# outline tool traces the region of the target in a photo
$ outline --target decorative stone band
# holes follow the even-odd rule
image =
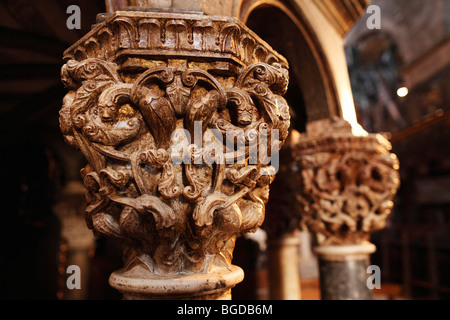
[[[331,261],[361,260],[365,259],[376,251],[376,246],[368,241],[362,243],[357,245],[327,245],[319,246],[315,247],[314,251],[319,255],[320,259]]]
[[[198,274],[169,279],[156,276],[154,277],[142,277],[140,273],[130,274],[120,270],[113,272],[108,281],[112,287],[123,293],[124,300],[190,300],[229,300],[231,297],[231,290],[234,286],[242,281],[244,277],[244,273],[242,269],[236,266],[231,266],[229,270],[217,268],[206,274]]]
[[[323,245],[340,245],[359,244],[369,239],[370,233],[383,228],[393,206],[393,199],[399,186],[398,160],[395,155],[389,152],[391,145],[384,137],[378,134],[369,134],[365,136],[356,136],[352,134],[351,126],[345,120],[339,119],[317,121],[309,125],[306,134],[300,136],[298,141],[289,143],[295,163],[292,169],[292,179],[296,179],[300,189],[295,200],[295,211],[300,213],[301,224],[312,231],[317,235],[319,243]]]
[[[202,61],[226,61],[231,62],[240,67],[255,63],[262,62],[270,64],[277,63],[287,66],[287,61],[236,18],[183,13],[146,12],[136,11],[118,11],[113,14],[105,21],[96,25],[82,40],[77,42],[64,52],[64,60],[82,60],[90,58],[98,58],[108,61],[117,61],[121,59],[132,57],[143,57],[147,59],[174,58],[192,58]]]
[[[307,138],[302,141],[301,145],[297,146],[295,155],[300,156],[312,154],[316,154],[320,152],[344,152],[357,150],[361,152],[367,152],[384,153],[387,151],[391,150],[391,145],[387,139],[381,134],[372,134],[365,136],[355,136],[347,134],[341,134],[335,133],[334,135],[309,139]]]

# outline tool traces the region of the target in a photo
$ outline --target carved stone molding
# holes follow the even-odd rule
[[[89,58],[98,58],[108,61],[116,61],[132,57],[143,57],[147,60],[155,59],[159,60],[164,56],[177,56],[203,62],[213,63],[209,68],[219,67],[219,71],[226,66],[220,66],[220,61],[228,61],[239,67],[261,62],[269,64],[278,63],[287,67],[287,61],[236,18],[191,14],[152,12],[118,11],[110,16],[105,22],[99,24],[79,41],[71,46],[64,54],[64,59],[83,60]],[[132,64],[138,68],[145,69],[145,65],[130,62],[130,68]]]
[[[290,119],[288,106],[282,95],[287,91],[288,77],[286,61],[236,19],[187,14],[145,12],[116,12],[66,51],[64,56],[67,61],[61,72],[63,84],[69,89],[60,112],[60,128],[67,142],[82,151],[89,163],[81,172],[87,191],[86,222],[95,234],[120,239],[125,247],[123,269],[114,273],[110,279],[111,285],[124,293],[125,298],[229,298],[229,289],[242,280],[242,269],[231,265],[236,235],[255,231],[263,222],[269,187],[277,170],[268,164],[271,156],[277,152],[287,137]],[[238,140],[243,148],[236,147]],[[251,158],[258,152],[258,159]]]
[[[301,224],[317,235],[319,244],[324,245],[359,245],[369,240],[370,233],[383,228],[393,206],[393,199],[399,186],[399,163],[397,157],[390,152],[391,148],[389,141],[379,134],[369,134],[365,136],[353,136],[350,124],[341,119],[328,119],[318,121],[308,125],[306,134],[300,135],[297,143],[290,144],[294,161],[291,169],[292,177],[297,183],[299,190],[295,200],[295,211],[299,213]]]

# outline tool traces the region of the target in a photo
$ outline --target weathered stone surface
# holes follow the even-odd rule
[[[90,58],[98,58],[106,61],[125,62],[133,57],[138,59],[142,58],[147,61],[139,64],[139,60],[135,60],[136,68],[145,69],[154,61],[164,61],[166,57],[188,58],[191,62],[206,63],[205,67],[220,70],[225,68],[222,62],[230,63],[234,66],[241,67],[260,62],[271,64],[276,63],[287,67],[286,60],[237,19],[229,17],[213,16],[185,13],[174,13],[134,11],[118,11],[110,16],[105,22],[99,24],[79,41],[71,46],[64,54],[64,60],[74,59],[78,61]],[[229,67],[223,71],[232,72]]]
[[[197,296],[201,286],[207,298],[230,297],[226,292],[242,279],[240,271],[231,265],[234,243],[237,235],[255,231],[263,223],[269,187],[277,170],[268,163],[287,138],[290,118],[286,101],[281,96],[287,91],[288,77],[286,61],[236,19],[190,14],[129,11],[113,14],[65,52],[66,63],[61,72],[63,82],[69,90],[60,113],[60,126],[66,141],[82,151],[89,163],[81,172],[87,191],[86,222],[95,234],[119,239],[125,244],[124,268],[111,276],[110,283],[124,293],[124,298],[161,298],[163,287],[174,286],[177,298]],[[207,279],[217,278],[219,274],[232,274],[213,292]],[[165,285],[147,286],[140,291],[135,287],[147,281],[151,283],[168,281]],[[189,281],[190,291],[183,292],[184,280]]]
[[[291,146],[296,170],[291,177],[297,181],[299,188],[299,192],[294,201],[296,210],[300,215],[303,226],[316,234],[321,245],[359,244],[369,239],[370,233],[383,228],[393,206],[392,200],[396,193],[400,183],[398,171],[399,165],[397,157],[390,152],[391,147],[389,141],[379,134],[369,134],[365,136],[353,136],[350,125],[342,119],[330,120],[326,119],[309,124],[306,134],[301,136],[299,142]]]
[[[368,242],[371,233],[384,227],[393,205],[392,201],[399,186],[398,161],[395,155],[390,153],[391,145],[381,134],[370,134],[359,136],[353,134],[351,125],[341,118],[320,120],[307,124],[307,132],[303,134],[292,132],[283,152],[289,161],[281,166],[278,176],[282,180],[285,187],[285,195],[277,193],[278,210],[271,210],[270,221],[266,220],[265,226],[270,234],[278,235],[299,227],[312,232],[316,236],[318,245],[315,250],[318,255],[322,299],[371,299],[371,293],[366,284],[370,253],[375,252],[375,247]]]

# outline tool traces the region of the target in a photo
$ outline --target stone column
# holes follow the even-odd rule
[[[124,245],[124,267],[110,275],[110,285],[122,292],[124,299],[230,299],[230,289],[243,279],[243,270],[231,264],[236,235],[255,231],[263,223],[269,188],[277,169],[269,165],[287,137],[290,119],[288,106],[282,95],[287,91],[288,79],[287,62],[239,21],[233,18],[174,12],[138,11],[135,7],[132,11],[118,11],[106,16],[86,35],[64,53],[65,64],[61,73],[63,82],[69,91],[64,99],[60,115],[60,128],[68,144],[80,149],[89,163],[81,172],[87,191],[88,204],[85,215],[88,227],[97,235],[118,238]]]
[[[370,264],[370,254],[374,253],[376,249],[373,244],[367,242],[359,245],[347,245],[341,246],[337,245],[325,246],[318,246],[315,250],[319,258],[319,271],[321,296],[323,300],[368,300],[372,299],[372,290],[368,288],[367,283],[368,276],[367,269]]]
[[[295,232],[285,234],[281,237],[269,240],[267,249],[269,278],[270,299],[274,300],[300,300],[301,298],[299,264],[299,251],[300,239],[297,233]]]
[[[68,300],[83,300],[88,298],[90,267],[89,258],[89,252],[95,248],[95,240],[91,231],[87,229],[82,213],[85,206],[84,198],[85,188],[79,181],[70,181],[66,186],[57,202],[54,206],[53,209],[61,224],[61,237],[65,240],[66,247],[65,254],[66,262],[60,266],[64,269],[61,272],[63,278],[61,292],[61,298]],[[76,265],[82,270],[80,282],[81,288],[74,290],[69,290],[66,285],[65,281],[67,277],[66,270],[69,265]]]
[[[270,299],[275,300],[300,300],[301,296],[299,254],[300,250],[299,221],[299,216],[294,212],[294,208],[291,200],[295,197],[297,190],[297,186],[292,184],[290,177],[290,166],[292,162],[292,158],[289,153],[290,147],[290,138],[289,136],[283,149],[280,153],[280,167],[275,180],[272,186],[270,200],[267,204],[266,211],[266,218],[262,226],[267,234],[267,261],[269,284]]]
[[[306,134],[297,135],[297,141],[291,141],[293,163],[291,178],[298,186],[298,192],[295,198],[296,211],[300,214],[301,224],[315,234],[319,245],[316,249],[319,260],[322,299],[371,299],[371,292],[365,284],[368,278],[367,269],[370,263],[370,256],[375,250],[375,246],[369,242],[371,232],[383,229],[393,206],[393,198],[399,186],[398,158],[390,152],[392,146],[381,134],[368,134],[364,136],[355,136],[350,125],[340,118],[321,120],[308,124]]]

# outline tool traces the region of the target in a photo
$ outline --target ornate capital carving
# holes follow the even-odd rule
[[[107,61],[116,61],[132,57],[142,57],[147,60],[160,60],[163,56],[170,57],[189,58],[193,60],[212,63],[209,67],[223,69],[224,65],[220,66],[220,61],[228,61],[240,67],[260,62],[269,64],[278,63],[287,66],[286,60],[236,18],[183,13],[145,12],[129,11],[119,11],[111,15],[105,22],[99,24],[79,41],[70,47],[64,54],[65,59],[83,60],[90,58],[100,58]],[[139,64],[135,67],[146,68]]]
[[[88,206],[86,210],[87,225],[97,234],[121,239],[127,248],[121,281],[127,277],[154,279],[206,273],[223,268],[230,270],[235,238],[239,234],[255,231],[263,222],[269,187],[276,169],[268,164],[273,154],[277,153],[287,136],[290,119],[288,105],[281,96],[287,90],[288,78],[287,65],[283,59],[242,24],[232,19],[197,15],[141,12],[117,12],[65,52],[67,62],[62,69],[62,81],[69,90],[63,101],[60,117],[60,127],[68,143],[82,151],[89,163],[81,172],[87,191]]]
[[[298,141],[289,144],[293,159],[293,163],[290,169],[292,182],[300,187],[295,198],[295,211],[300,213],[300,220],[302,224],[317,235],[319,243],[323,245],[329,245],[360,244],[368,240],[370,233],[383,228],[393,206],[393,199],[399,186],[398,159],[394,154],[390,153],[391,147],[390,143],[380,134],[369,134],[365,136],[353,136],[350,124],[341,119],[328,119],[311,123],[307,128],[307,133],[299,137]]]

